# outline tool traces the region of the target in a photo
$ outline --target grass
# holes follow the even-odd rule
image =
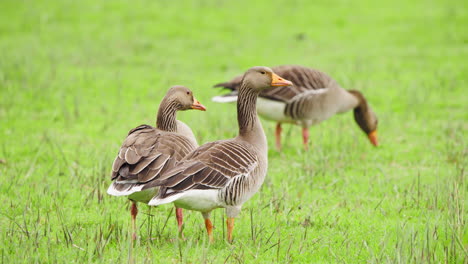
[[[300,1],[132,1],[21,1],[5,0],[0,3],[0,199],[0,258],[2,263],[127,263],[131,251],[136,263],[336,263],[464,263],[468,262],[467,201],[466,183],[468,114],[467,109],[468,10],[462,1]],[[284,152],[274,151],[274,123],[263,122],[269,141],[269,172],[261,191],[246,203],[236,222],[233,245],[225,242],[224,210],[213,212],[216,243],[209,245],[200,213],[186,211],[185,240],[178,240],[172,205],[152,208],[140,204],[139,240],[134,248],[130,248],[130,225],[129,204],[125,198],[110,197],[105,192],[110,182],[110,169],[113,158],[128,130],[142,123],[154,124],[158,102],[172,84],[183,84],[191,88],[199,100],[208,107],[208,112],[188,111],[179,114],[179,119],[190,125],[201,143],[234,136],[237,132],[234,106],[211,103],[210,98],[220,92],[211,86],[241,73],[253,65],[299,64],[318,68],[330,74],[345,88],[362,90],[379,117],[380,148],[373,148],[353,122],[351,113],[337,116],[311,129],[312,149],[306,153],[301,149],[300,128],[285,126]]]

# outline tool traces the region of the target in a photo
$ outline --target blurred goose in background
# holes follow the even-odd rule
[[[377,126],[378,120],[362,93],[356,90],[346,90],[340,87],[338,83],[326,74],[320,71],[302,66],[290,65],[285,65],[272,68],[274,72],[292,81],[294,85],[284,88],[276,88],[262,91],[259,96],[257,107],[258,114],[267,119],[277,122],[276,129],[276,146],[279,151],[281,148],[281,123],[290,123],[302,126],[302,132],[304,148],[308,150],[309,132],[309,127],[317,124],[325,120],[338,113],[344,113],[354,108],[354,118],[359,127],[364,131],[373,145],[378,147],[377,132]],[[229,94],[213,97],[212,101],[219,102],[233,102],[237,100],[238,96],[238,91],[241,85],[242,76],[238,76],[230,81],[217,84],[213,87],[221,87],[233,90]]]
[[[239,135],[235,138],[208,143],[201,146],[190,153],[172,169],[164,173],[159,180],[150,183],[148,187],[160,186],[160,192],[147,204],[155,206],[172,202],[178,207],[201,212],[205,220],[205,225],[210,241],[213,241],[212,228],[213,228],[210,216],[211,211],[216,208],[225,208],[227,216],[227,238],[231,243],[234,224],[234,219],[239,213],[244,202],[248,200],[258,191],[264,180],[268,166],[266,137],[256,111],[257,96],[264,90],[272,87],[291,86],[291,82],[280,77],[267,67],[253,67],[246,72],[238,89],[237,112],[239,131]]]
[[[193,133],[187,125],[180,121],[176,120],[176,115],[177,111],[193,109],[205,111],[207,109],[196,100],[192,93],[188,88],[181,86],[173,86],[167,93],[161,102],[157,115],[156,128],[149,125],[141,125],[131,130],[123,143],[113,164],[111,178],[113,182],[108,189],[107,193],[114,196],[127,196],[132,201],[131,212],[133,230],[132,239],[136,240],[136,217],[138,212],[136,202],[141,202],[146,203],[158,192],[158,188],[148,188],[142,190],[143,186],[159,178],[161,174],[169,169],[173,168],[175,164],[198,146],[197,142]],[[179,230],[181,233],[183,224],[182,213],[182,209],[176,207],[176,214]]]

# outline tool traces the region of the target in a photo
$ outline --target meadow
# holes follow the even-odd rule
[[[462,1],[349,1],[345,0],[235,1],[215,0],[145,1],[58,1],[2,0],[0,4],[0,199],[0,263],[126,263],[131,253],[135,263],[468,263],[467,203],[468,59],[468,8]],[[178,238],[173,206],[169,205],[153,208],[140,204],[138,242],[131,248],[129,201],[106,195],[113,160],[128,131],[143,123],[154,125],[158,104],[170,86],[180,84],[190,87],[199,101],[207,107],[207,112],[189,111],[179,113],[178,118],[191,126],[200,143],[236,136],[237,130],[235,105],[213,103],[210,98],[222,92],[211,85],[229,79],[256,65],[274,66],[282,64],[298,64],[326,71],[345,88],[362,90],[379,118],[379,148],[372,147],[354,122],[351,111],[311,128],[311,148],[307,153],[302,148],[300,127],[284,125],[283,152],[274,149],[274,123],[264,121],[263,125],[269,141],[269,171],[263,187],[244,207],[236,222],[233,244],[227,244],[224,209],[213,211],[215,243],[208,243],[201,214],[185,211],[184,240]]]

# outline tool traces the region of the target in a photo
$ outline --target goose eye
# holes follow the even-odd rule
[[[259,72],[262,74],[265,74],[265,72],[263,71]]]
[[[189,93],[191,92],[187,91],[187,95],[191,94]]]

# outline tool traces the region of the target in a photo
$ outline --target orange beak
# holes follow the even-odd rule
[[[283,78],[279,76],[274,73],[272,73],[272,79],[271,86],[292,86],[293,84],[292,82]]]
[[[368,137],[371,142],[374,146],[378,146],[377,134],[377,130],[375,130],[371,132],[368,135]]]
[[[194,97],[193,100],[194,100],[192,105],[191,108],[194,109],[204,111],[206,111],[206,107],[204,106]]]

